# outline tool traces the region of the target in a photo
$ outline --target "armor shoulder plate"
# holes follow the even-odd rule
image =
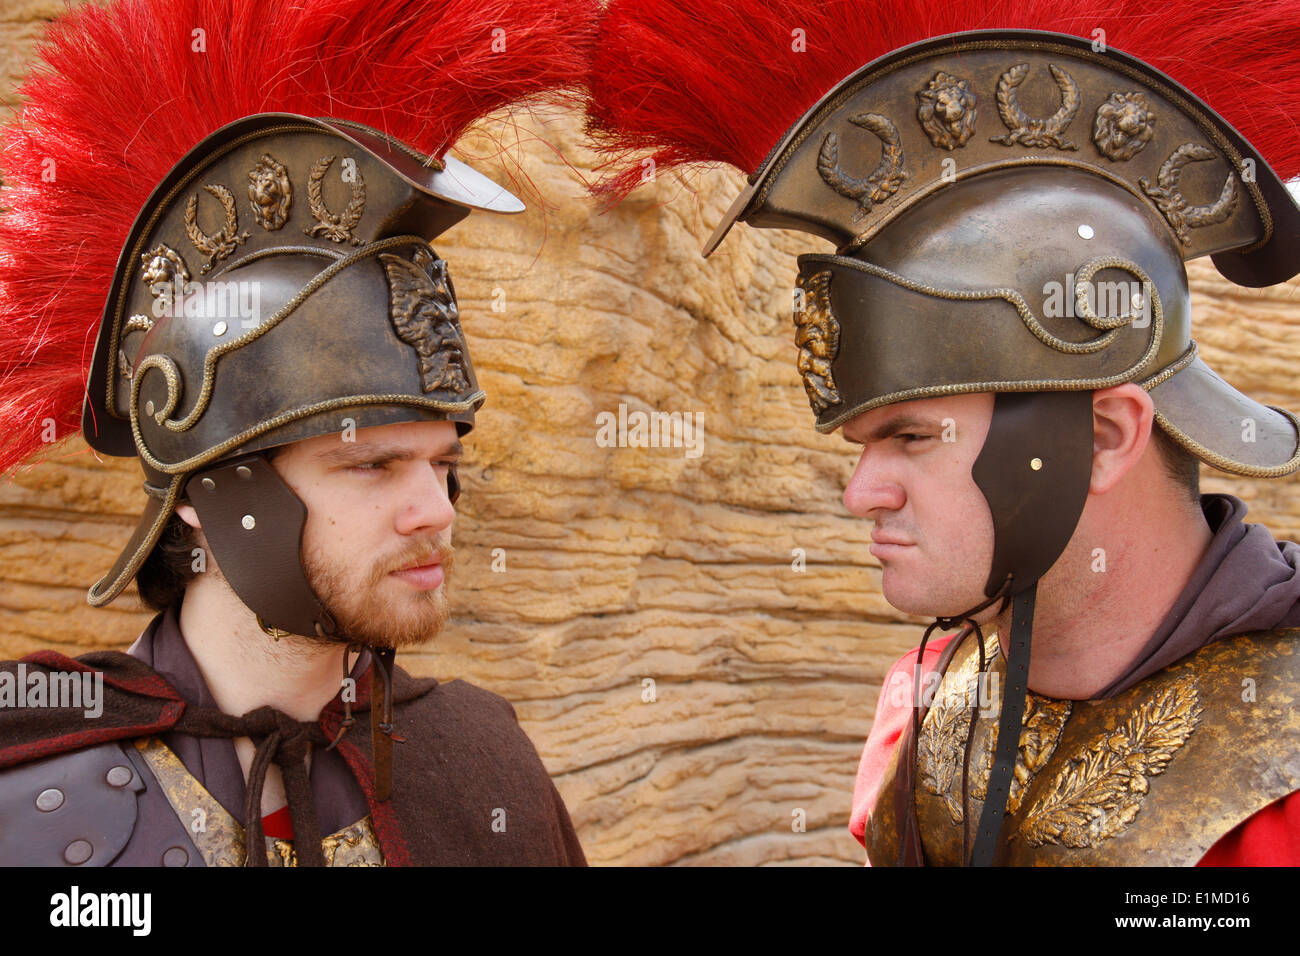
[[[1300,629],[1284,629],[1223,639],[1206,646],[1112,698],[1098,701],[1055,700],[1029,693],[1001,848],[995,862],[1016,865],[1194,865],[1218,839],[1267,805],[1300,789],[1300,728],[1293,716],[1300,701]],[[970,653],[951,667],[921,728],[914,785],[917,820],[926,863],[950,866],[961,862],[963,818],[979,819],[989,775],[989,758],[996,741],[997,708],[978,713],[972,729],[967,689],[978,668]],[[892,764],[867,833],[872,862],[891,863],[897,853],[900,816],[890,793],[899,768]],[[967,732],[972,733],[968,806],[962,806],[962,761]],[[996,688],[1004,661],[998,656],[988,676]]]
[[[142,779],[116,741],[9,768],[0,773],[0,866],[108,866],[129,841],[137,821],[137,794],[145,788]]]

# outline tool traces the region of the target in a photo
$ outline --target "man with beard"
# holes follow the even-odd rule
[[[74,660],[46,651],[0,668],[0,864],[92,866],[582,864],[586,861],[562,800],[507,701],[464,683],[413,679],[393,663],[397,649],[427,644],[445,625],[460,446],[485,398],[470,363],[447,265],[428,243],[474,211],[519,213],[522,202],[445,152],[464,128],[488,111],[580,80],[594,11],[582,1],[513,4],[505,20],[485,18],[472,0],[366,3],[355,18],[339,17],[339,4],[127,0],[75,10],[51,29],[43,66],[23,88],[27,110],[5,130],[6,212],[0,221],[6,470],[39,449],[41,422],[76,425],[96,452],[140,459],[147,499],[139,526],[114,566],[88,593],[91,605],[107,605],[134,579],[144,602],[160,612],[127,653],[99,652]],[[102,700],[92,709],[28,689],[69,687],[68,677],[102,681]],[[102,315],[89,369],[80,361],[89,316]]]

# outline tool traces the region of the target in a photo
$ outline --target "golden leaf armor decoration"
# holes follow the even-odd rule
[[[1052,842],[1075,848],[1093,846],[1122,832],[1136,817],[1149,788],[1148,778],[1163,773],[1175,753],[1183,746],[1195,728],[1201,712],[1195,680],[1188,674],[1143,702],[1119,728],[1075,752],[1021,822],[1020,833],[1032,847]]]

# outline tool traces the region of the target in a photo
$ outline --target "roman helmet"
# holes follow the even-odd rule
[[[335,623],[307,581],[299,555],[306,508],[269,465],[266,450],[314,436],[403,421],[450,420],[466,433],[484,399],[469,359],[447,263],[433,252],[428,242],[476,209],[507,213],[524,209],[514,196],[450,156],[429,165],[429,159],[366,125],[265,112],[234,121],[205,138],[162,180],[138,216],[118,262],[90,369],[82,426],[88,444],[106,454],[139,456],[149,498],[137,531],[115,565],[89,592],[91,605],[107,604],[129,583],[181,499],[193,504],[217,562],[234,590],[268,630],[331,637]]]
[[[192,502],[221,571],[268,634],[294,633],[348,641],[307,581],[299,552],[307,509],[269,465],[267,450],[306,438],[396,422],[451,420],[464,435],[485,398],[470,361],[448,266],[429,243],[474,211],[509,214],[525,209],[512,193],[446,152],[467,127],[492,110],[581,82],[594,28],[594,6],[581,0],[488,7],[474,0],[243,3],[236,0],[118,0],[75,10],[52,25],[21,95],[25,104],[4,132],[5,211],[0,221],[0,366],[5,369],[0,425],[5,441],[0,467],[7,471],[77,424],[94,451],[141,460],[146,495],[142,519],[114,566],[88,592],[91,605],[107,605],[131,582],[181,501]]]
[[[1196,354],[1185,260],[1207,255],[1228,280],[1252,288],[1282,282],[1300,271],[1300,210],[1280,179],[1300,174],[1300,149],[1283,137],[1299,104],[1296,7],[1263,15],[1253,5],[1208,21],[1192,6],[1147,4],[1140,18],[1122,2],[1052,13],[1043,4],[1000,4],[995,13],[908,3],[704,4],[683,12],[653,0],[614,1],[604,16],[592,73],[589,127],[617,167],[601,191],[618,198],[636,184],[640,166],[626,159],[650,148],[660,169],[687,162],[728,162],[748,173],[748,182],[703,249],[708,256],[735,223],[803,231],[835,243],[835,252],[800,255],[795,320],[799,372],[820,432],[888,403],[970,392],[996,392],[992,422],[971,474],[989,504],[996,537],[984,603],[927,628],[958,626],[999,599],[1013,608],[998,738],[984,807],[967,861],[991,863],[1004,814],[1024,710],[1036,585],[1073,535],[1088,494],[1093,446],[1091,391],[1132,381],[1151,393],[1157,426],[1199,459],[1232,474],[1278,478],[1300,469],[1300,422],[1291,412],[1254,401],[1225,382]],[[918,668],[913,750],[923,706]],[[1194,69],[1212,44],[1215,65]],[[920,857],[914,832],[901,845]]]
[[[353,645],[308,582],[300,550],[307,509],[271,466],[266,453],[280,445],[351,429],[411,421],[452,421],[464,435],[485,398],[471,365],[448,267],[429,243],[472,212],[517,213],[525,208],[515,195],[446,153],[469,124],[520,99],[555,96],[584,78],[596,11],[590,0],[525,0],[505,7],[474,0],[116,0],[77,8],[51,26],[30,77],[19,91],[25,105],[3,132],[4,210],[0,217],[0,471],[8,471],[77,426],[95,452],[140,459],[146,497],[141,521],[114,566],[88,593],[92,606],[112,602],[134,578],[183,499],[195,507],[214,559],[267,635],[302,634]],[[371,726],[377,799],[390,796],[394,739],[391,647],[371,647]],[[302,833],[316,829],[301,765],[290,810]],[[268,757],[249,782],[250,806],[258,806]],[[345,716],[334,745],[355,720],[345,700]],[[260,823],[248,827],[250,847],[260,843]],[[280,739],[272,734],[259,742],[259,756]],[[459,486],[453,470],[447,491],[454,502]]]

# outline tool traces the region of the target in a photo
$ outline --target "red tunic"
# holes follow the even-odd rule
[[[850,832],[865,846],[864,833],[866,820],[875,802],[883,777],[896,746],[912,719],[912,688],[917,649],[912,649],[896,663],[885,678],[877,708],[876,717],[862,754],[854,790]],[[1197,865],[1203,866],[1300,866],[1300,790],[1265,807],[1220,838]],[[927,670],[933,670],[942,651],[953,637],[949,636],[927,643],[924,663]]]

